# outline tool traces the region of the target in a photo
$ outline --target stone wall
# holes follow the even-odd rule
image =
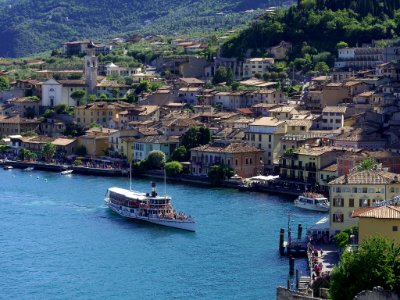
[[[295,291],[290,290],[284,287],[277,287],[277,295],[276,299],[279,300],[317,300],[322,298],[315,298],[311,296],[305,294],[299,293]]]
[[[371,291],[363,291],[358,294],[354,299],[355,300],[399,300],[400,296],[394,292],[385,290],[381,287],[376,287]]]

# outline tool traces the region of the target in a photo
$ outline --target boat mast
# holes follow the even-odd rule
[[[132,191],[131,184],[132,186],[132,180],[131,182],[132,178],[132,164],[133,158],[130,163],[129,179],[130,184],[129,186],[129,190]]]
[[[165,198],[167,196],[166,187],[166,170],[164,166],[164,186]]]

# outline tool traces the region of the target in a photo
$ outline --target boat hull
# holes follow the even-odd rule
[[[329,207],[325,207],[316,205],[307,205],[296,203],[294,205],[299,208],[312,211],[323,212],[329,212]]]
[[[169,227],[195,232],[195,221],[190,221],[171,219],[163,219],[141,216],[135,213],[130,213],[130,208],[123,206],[118,206],[111,203],[106,199],[105,204],[112,210],[121,216],[126,218],[144,221],[155,224],[164,226]]]

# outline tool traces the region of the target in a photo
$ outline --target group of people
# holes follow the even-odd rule
[[[320,276],[322,272],[323,266],[322,262],[319,261],[319,257],[322,257],[323,253],[323,249],[319,250],[311,246],[310,248],[309,246],[309,252],[311,258],[310,267],[312,274],[312,280],[314,280]]]

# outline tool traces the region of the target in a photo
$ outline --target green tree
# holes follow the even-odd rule
[[[218,67],[212,80],[212,83],[215,85],[225,82],[226,82],[228,74],[227,68],[223,66],[219,66],[221,67]]]
[[[79,166],[82,165],[82,161],[79,159],[77,159],[73,161],[73,165],[75,166]]]
[[[53,143],[49,142],[45,144],[43,148],[43,155],[46,161],[46,162],[50,162],[54,156],[56,152],[56,147]]]
[[[159,169],[163,167],[165,163],[165,153],[161,151],[157,150],[154,150],[150,152],[147,158],[148,165],[149,169]]]
[[[25,137],[29,137],[38,136],[38,133],[35,131],[31,130],[29,131],[25,131],[21,133],[21,136]]]
[[[208,144],[211,140],[211,135],[210,130],[206,127],[191,127],[182,137],[182,143],[181,143],[185,148],[189,150],[195,147],[202,145]]]
[[[145,92],[149,92],[151,89],[150,83],[147,81],[142,81],[136,88],[135,90],[135,94],[139,95],[140,94]]]
[[[25,148],[21,148],[19,151],[19,156],[21,160],[30,160],[36,157],[36,154],[30,150]]]
[[[375,236],[367,239],[359,245],[358,250],[343,253],[337,266],[335,266],[331,273],[331,284],[329,292],[332,300],[352,300],[357,294],[363,290],[372,290],[373,287],[380,286],[385,289],[400,292],[400,247],[396,245],[384,238]]]
[[[222,184],[223,180],[224,180],[233,176],[233,170],[230,168],[226,166],[220,165],[214,165],[209,168],[208,174],[208,178],[211,184],[212,184],[217,186]]]
[[[81,102],[84,97],[85,97],[86,93],[84,90],[77,90],[73,92],[70,97],[75,100],[78,106],[81,105]]]
[[[211,140],[211,133],[208,127],[202,126],[198,128],[199,132],[198,143],[200,145],[204,145],[208,144]]]
[[[349,46],[346,42],[342,41],[338,42],[336,45],[336,49],[339,49],[348,48]]]
[[[167,175],[171,176],[175,176],[183,172],[183,167],[181,163],[177,161],[170,161],[172,162],[167,162],[165,165],[165,170]]]
[[[87,153],[87,149],[85,145],[79,145],[76,149],[75,153],[77,154],[75,155],[81,156],[85,156]]]
[[[329,67],[326,63],[321,61],[322,62],[319,62],[315,65],[314,70],[320,72],[325,73],[329,72],[330,68]]]
[[[92,128],[99,128],[102,126],[98,124],[99,123],[93,122],[92,122],[89,127]]]
[[[0,145],[0,153],[2,153],[7,152],[10,148],[10,146],[6,145]]]
[[[375,159],[371,158],[366,158],[368,159],[363,160],[359,166],[357,168],[358,171],[369,170],[371,170],[377,163]]]
[[[8,78],[9,77],[4,76],[0,76],[0,91],[7,90],[10,88],[10,82]]]
[[[180,162],[184,161],[188,159],[188,152],[185,147],[186,146],[180,146],[176,148],[175,148],[171,156],[171,161],[176,161]]]
[[[127,95],[127,102],[130,103],[136,103],[138,102],[138,98],[136,94],[132,93],[132,94]]]

